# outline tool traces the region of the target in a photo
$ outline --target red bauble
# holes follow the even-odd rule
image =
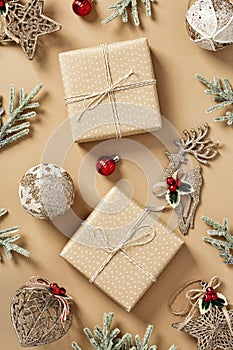
[[[204,297],[204,301],[206,302],[210,302],[212,299],[210,294],[205,294]]]
[[[176,192],[177,188],[176,185],[170,185],[169,187],[169,191],[172,192]]]
[[[74,0],[72,4],[72,8],[75,14],[81,16],[86,16],[91,12],[92,8],[92,4],[90,0]]]
[[[116,166],[116,162],[120,161],[119,160],[119,156],[118,155],[115,155],[111,156],[102,156],[97,159],[96,164],[96,168],[98,172],[102,175],[107,176],[111,175],[114,171]]]

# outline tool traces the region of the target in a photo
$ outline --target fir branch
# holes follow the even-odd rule
[[[205,216],[203,216],[200,218],[215,230],[208,230],[207,233],[211,236],[215,236],[223,238],[224,239],[218,239],[210,237],[203,237],[203,240],[208,243],[209,243],[214,247],[220,251],[220,257],[225,259],[224,262],[226,264],[233,264],[233,257],[232,253],[233,247],[233,235],[230,234],[228,226],[228,220],[224,218],[223,220],[223,224],[222,225],[210,218]]]
[[[149,346],[150,339],[153,329],[153,325],[148,325],[144,336],[141,342],[139,335],[135,335],[135,345],[131,334],[127,333],[120,338],[118,338],[120,331],[117,327],[111,331],[111,326],[113,317],[113,313],[111,311],[109,314],[105,313],[103,317],[103,330],[99,326],[95,326],[93,334],[88,327],[83,329],[93,349],[98,350],[158,350],[156,345]],[[74,350],[81,350],[77,343],[72,342],[72,346]],[[176,346],[172,345],[169,350],[176,350]]]
[[[227,111],[225,116],[216,117],[215,116],[214,121],[217,122],[227,121],[227,125],[230,126],[233,124],[233,113],[229,111]]]
[[[11,234],[19,231],[19,227],[17,226],[13,226],[15,227],[7,228],[9,229],[0,230],[0,244],[3,248],[6,256],[8,259],[12,259],[12,251],[14,251],[26,257],[30,256],[29,255],[29,252],[25,249],[21,247],[14,243],[14,242],[20,238],[20,235],[8,236]],[[7,210],[5,209],[0,209],[0,220],[6,213],[7,215]],[[2,257],[0,253],[0,261],[2,261]]]
[[[7,120],[3,124],[2,115],[4,111],[0,105],[0,149],[9,144],[15,141],[25,135],[29,134],[30,121],[24,121],[36,116],[36,111],[29,111],[27,110],[38,108],[39,106],[39,102],[30,102],[35,97],[42,87],[42,84],[39,84],[25,97],[24,89],[20,89],[19,94],[19,103],[17,107],[15,107],[15,88],[12,84],[10,87],[10,95],[8,116]]]
[[[215,110],[218,110],[227,106],[233,105],[233,90],[231,85],[228,79],[225,78],[220,81],[220,79],[216,77],[213,78],[213,82],[210,81],[204,77],[198,74],[196,74],[196,78],[204,85],[209,89],[207,89],[203,91],[207,94],[214,95],[213,100],[218,103],[206,110],[206,113],[209,113]]]
[[[109,10],[114,12],[113,13],[102,21],[102,24],[106,24],[108,23],[117,17],[120,16],[122,17],[122,22],[124,23],[128,22],[128,14],[127,9],[130,5],[134,21],[134,22],[136,26],[140,25],[140,21],[138,13],[138,5],[137,0],[118,0],[115,5],[109,7]],[[146,14],[147,16],[151,16],[151,4],[152,2],[156,2],[156,0],[141,0],[144,5],[145,3],[146,9]]]

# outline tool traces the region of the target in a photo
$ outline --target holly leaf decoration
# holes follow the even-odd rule
[[[202,315],[209,311],[211,308],[211,302],[208,302],[204,300],[204,298],[200,299],[199,300],[199,308],[200,312]]]
[[[182,181],[180,186],[179,187],[180,194],[183,195],[189,194],[193,192],[194,192],[193,186],[187,182],[184,182]]]
[[[229,305],[228,304],[227,300],[223,294],[219,293],[217,293],[218,299],[214,301],[212,301],[212,304],[215,306],[221,307],[225,306]]]
[[[166,199],[169,204],[172,208],[176,208],[177,206],[180,202],[180,191],[171,192],[168,190],[166,194]]]

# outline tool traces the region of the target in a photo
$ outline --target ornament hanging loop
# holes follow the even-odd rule
[[[203,282],[202,280],[198,279],[196,280],[192,280],[188,281],[181,286],[170,298],[169,302],[168,303],[168,308],[170,312],[174,315],[179,316],[186,316],[189,311],[190,307],[190,303],[189,299],[186,303],[185,307],[181,310],[174,310],[173,305],[176,300],[181,293],[188,287],[194,284]]]

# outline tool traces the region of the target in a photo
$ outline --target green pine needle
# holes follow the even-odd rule
[[[109,7],[109,11],[113,11],[111,15],[106,18],[102,21],[102,24],[106,24],[110,22],[116,18],[116,17],[121,16],[122,20],[123,24],[124,23],[128,22],[128,15],[127,8],[131,7],[131,10],[135,25],[138,26],[140,25],[140,21],[138,11],[138,5],[137,0],[118,0],[115,5]],[[146,14],[147,16],[151,16],[151,4],[152,2],[156,2],[156,0],[141,0],[144,5],[145,3],[146,9]]]
[[[201,219],[214,229],[212,230],[208,230],[207,232],[210,237],[203,237],[203,240],[208,243],[209,243],[214,247],[220,251],[220,257],[224,259],[224,263],[227,264],[233,264],[233,257],[232,253],[233,247],[233,235],[230,234],[228,226],[228,220],[224,218],[223,220],[223,224],[220,224],[212,219],[208,217],[202,215]],[[220,239],[212,238],[212,236],[216,236],[222,238]]]
[[[141,342],[139,335],[135,335],[135,346],[132,335],[129,333],[124,334],[121,338],[118,338],[120,331],[117,327],[111,331],[112,320],[114,315],[111,311],[110,313],[105,313],[103,317],[103,330],[97,325],[94,329],[93,334],[89,328],[84,328],[84,331],[91,345],[94,350],[158,350],[156,345],[149,346],[151,336],[153,329],[153,325],[148,325],[148,326]],[[82,350],[75,342],[72,342],[72,346],[74,350]],[[172,345],[169,350],[176,350],[176,346]]]
[[[213,99],[216,103],[216,104],[207,109],[206,112],[207,113],[224,108],[228,106],[232,106],[233,104],[233,89],[229,80],[225,78],[221,80],[217,77],[213,77],[213,82],[210,81],[204,77],[198,74],[196,74],[196,78],[204,85],[208,88],[207,89],[203,91],[207,94],[214,95]],[[222,121],[227,121],[227,125],[232,125],[233,121],[233,114],[229,111],[228,111],[225,116],[217,117],[213,120],[217,122]]]
[[[9,236],[13,233],[20,231],[18,226],[13,226],[15,227],[7,228],[9,229],[0,230],[0,244],[3,248],[5,254],[8,259],[12,259],[12,253],[13,251],[18,253],[26,257],[28,257],[29,256],[29,252],[25,249],[21,247],[14,243],[14,242],[20,238],[20,235]],[[0,220],[4,215],[8,214],[6,209],[0,209]],[[2,261],[2,257],[0,253],[0,261]]]
[[[36,112],[31,110],[39,107],[39,102],[30,102],[35,97],[42,87],[42,84],[38,84],[26,97],[25,94],[24,89],[20,89],[19,94],[19,103],[17,107],[15,107],[15,88],[12,84],[10,87],[10,95],[8,117],[4,124],[2,116],[5,110],[0,106],[0,149],[13,142],[26,135],[30,132],[30,122],[27,120],[36,116]]]

